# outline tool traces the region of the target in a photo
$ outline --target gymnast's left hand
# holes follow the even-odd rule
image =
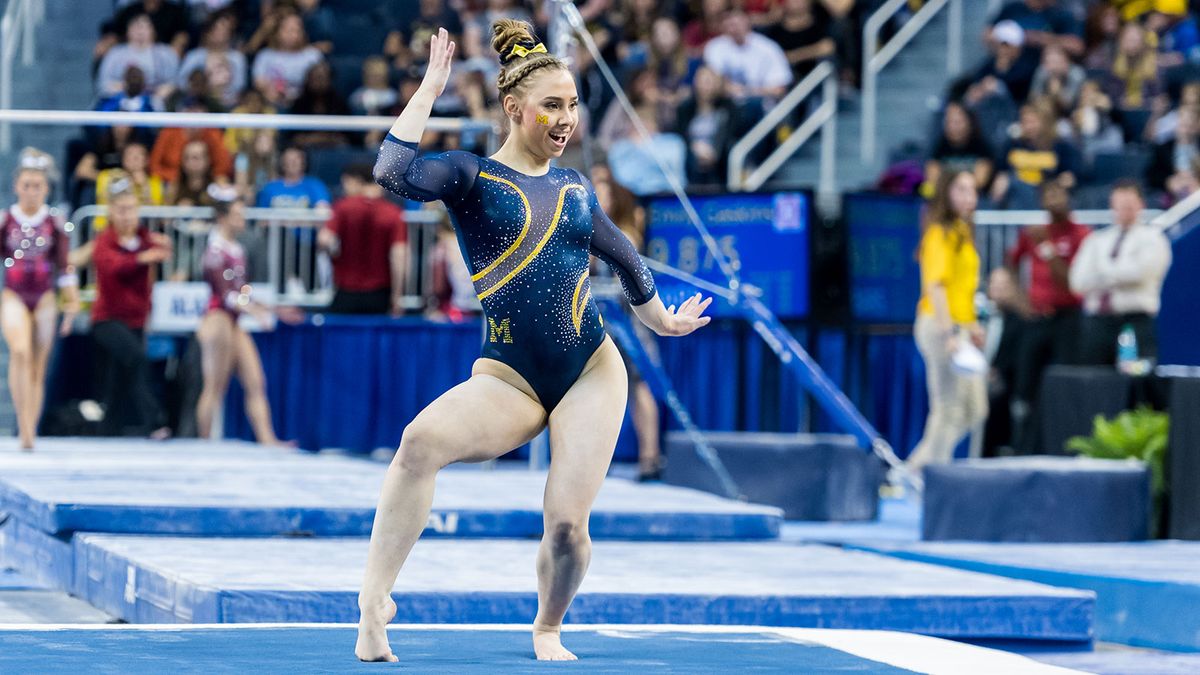
[[[652,329],[659,335],[666,336],[682,336],[687,335],[710,323],[711,317],[703,316],[704,312],[712,302],[712,297],[702,299],[702,295],[698,293],[688,298],[677,308],[673,305],[668,308],[663,308],[660,300],[656,297],[654,301],[660,309],[661,315],[657,326],[649,324]]]

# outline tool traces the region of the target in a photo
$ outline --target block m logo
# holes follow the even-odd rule
[[[513,340],[510,329],[510,318],[505,318],[498,325],[493,318],[488,317],[489,331],[489,342],[494,343],[501,342],[507,344],[512,344]]]

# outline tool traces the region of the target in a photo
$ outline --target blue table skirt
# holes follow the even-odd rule
[[[415,319],[326,316],[254,336],[262,355],[277,433],[307,448],[338,447],[361,452],[397,445],[405,425],[429,402],[469,376],[472,361],[478,357],[483,336],[479,323],[447,324]],[[744,322],[723,319],[686,338],[658,339],[663,362],[684,404],[702,427],[709,430],[780,431],[836,431],[822,414],[812,415],[798,385],[780,369],[777,359]],[[792,331],[902,455],[908,451],[919,437],[926,412],[923,367],[910,335],[868,335],[842,330],[812,331],[799,324]],[[242,411],[242,392],[235,382],[226,403],[225,436],[250,439],[253,435]],[[616,456],[620,461],[637,457],[628,416]],[[664,408],[662,418],[666,429],[679,428]]]

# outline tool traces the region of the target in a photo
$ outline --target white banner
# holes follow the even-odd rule
[[[203,282],[185,282],[159,281],[154,284],[152,295],[152,308],[147,330],[156,333],[191,333],[197,329],[201,319],[207,311],[211,293],[209,285]],[[239,318],[239,324],[244,330],[251,332],[274,329],[275,321],[273,313],[268,326],[264,326],[251,315],[243,313]],[[255,288],[253,295],[255,302],[269,306],[273,305],[274,295],[265,289]]]

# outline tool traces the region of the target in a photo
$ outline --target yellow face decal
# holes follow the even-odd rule
[[[544,125],[549,125],[548,115],[542,114],[538,114],[536,117],[536,123]]]

